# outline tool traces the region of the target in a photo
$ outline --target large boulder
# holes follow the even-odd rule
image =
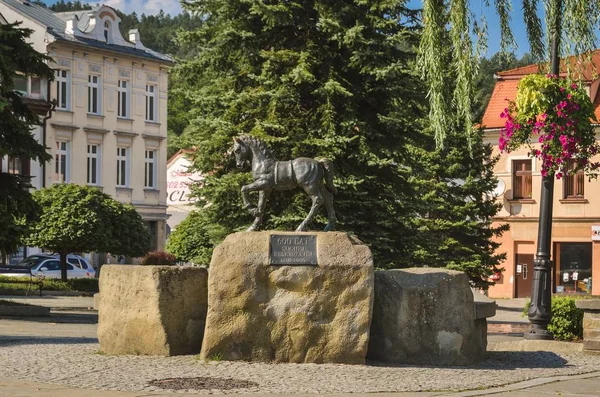
[[[101,299],[99,310],[98,337],[101,351],[107,354],[177,355],[184,354],[195,354],[199,352],[204,330],[207,307],[207,270],[202,268],[162,266],[105,265],[102,269],[99,284]]]
[[[270,361],[304,363],[363,363],[367,351],[373,301],[374,270],[371,252],[367,246],[345,233],[334,232],[320,233],[244,232],[230,235],[214,251],[210,268],[208,284],[208,314],[201,355],[204,359],[218,358],[229,360]],[[269,240],[272,233],[292,235],[316,236],[316,251],[319,266],[269,265]]]
[[[433,268],[413,268],[381,271],[375,272],[375,301],[368,357],[375,360],[396,363],[430,365],[468,365],[484,359],[487,344],[485,320],[478,319],[473,295],[467,277],[463,272]]]

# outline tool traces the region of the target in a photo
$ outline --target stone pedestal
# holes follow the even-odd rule
[[[584,311],[583,324],[583,346],[584,350],[595,351],[600,351],[600,299],[580,299],[575,301],[576,306]]]
[[[207,307],[207,270],[202,268],[161,266],[105,265],[102,270],[99,283],[101,298],[99,309],[98,338],[100,343],[100,350],[104,353],[117,355],[126,354],[163,355],[195,354],[199,352],[204,330]]]
[[[372,310],[374,273],[371,253],[368,247],[345,233],[334,232],[320,233],[244,232],[230,235],[214,251],[209,272],[207,324],[202,347],[201,357],[208,360],[212,359],[309,363],[363,363],[367,350]],[[315,236],[318,266],[269,265],[269,240],[272,233],[294,236]]]
[[[465,273],[455,271],[432,268],[413,268],[375,272],[375,301],[368,356],[372,359],[387,362],[407,364],[436,365],[469,365],[484,359],[487,343],[487,327],[485,317],[495,315],[495,304],[487,301],[485,297],[478,297],[481,303],[476,304]]]

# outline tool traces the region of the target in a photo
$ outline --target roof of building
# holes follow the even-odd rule
[[[134,57],[143,58],[170,64],[174,61],[168,56],[146,48],[137,48],[111,44],[95,39],[72,35],[65,33],[66,23],[69,18],[75,15],[79,18],[79,25],[89,23],[89,13],[101,8],[98,6],[88,11],[60,13],[55,13],[47,8],[31,3],[25,0],[0,0],[0,1],[21,14],[46,27],[48,33],[55,37],[57,41],[62,41],[85,46],[98,48],[103,50],[115,52]]]
[[[193,149],[179,149],[176,153],[169,158],[167,162],[167,168],[169,168],[172,164],[174,162],[182,156],[190,157],[188,156],[192,154],[196,151]]]
[[[568,58],[571,70],[576,71],[580,74],[579,78],[584,81],[591,81],[597,73],[597,69],[600,65],[600,50],[597,50],[591,53],[591,64],[585,62],[585,58],[580,58],[576,56],[572,56]],[[542,64],[533,64],[521,67],[500,72],[498,72],[498,76],[506,78],[519,78],[525,75],[537,73],[547,70],[547,63]],[[566,75],[567,71],[567,60],[562,59],[560,65],[560,75]]]
[[[497,81],[482,119],[481,125],[485,128],[498,128],[504,126],[504,121],[500,117],[501,112],[506,108],[508,104],[507,100],[514,100],[516,97],[519,80],[500,80]]]
[[[544,65],[533,64],[505,71],[499,72],[497,81],[481,122],[481,127],[489,129],[500,128],[504,126],[505,120],[501,119],[500,115],[507,106],[509,100],[515,100],[517,93],[517,87],[520,79],[526,75],[537,73],[544,70]],[[579,75],[574,76],[580,80],[589,83],[598,79],[597,74],[600,67],[600,50],[597,50],[592,53],[592,64],[581,68],[577,68],[578,57],[570,57],[569,61],[573,70],[578,70]],[[596,117],[600,121],[600,90],[597,91],[592,99]],[[561,63],[561,75],[566,75],[566,60]]]

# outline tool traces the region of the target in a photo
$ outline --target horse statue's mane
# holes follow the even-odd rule
[[[248,146],[254,147],[258,149],[266,158],[275,159],[272,152],[264,141],[258,138],[252,136],[246,135],[242,135],[238,137],[242,142]]]

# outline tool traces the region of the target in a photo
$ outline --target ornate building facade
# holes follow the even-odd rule
[[[146,48],[141,42],[137,30],[130,30],[126,40],[120,32],[120,18],[112,7],[99,6],[87,11],[57,13],[24,0],[0,0],[0,12],[8,22],[22,21],[22,27],[32,29],[31,42],[36,50],[49,55],[54,61],[50,64],[55,71],[55,80],[49,84],[30,77],[25,83],[29,95],[56,100],[56,107],[43,133],[39,137],[52,155],[52,161],[45,164],[29,164],[36,188],[58,183],[73,183],[97,187],[121,202],[133,205],[143,218],[152,233],[152,249],[163,249],[165,240],[167,215],[166,196],[166,159],[168,68],[173,63],[169,57]]]

